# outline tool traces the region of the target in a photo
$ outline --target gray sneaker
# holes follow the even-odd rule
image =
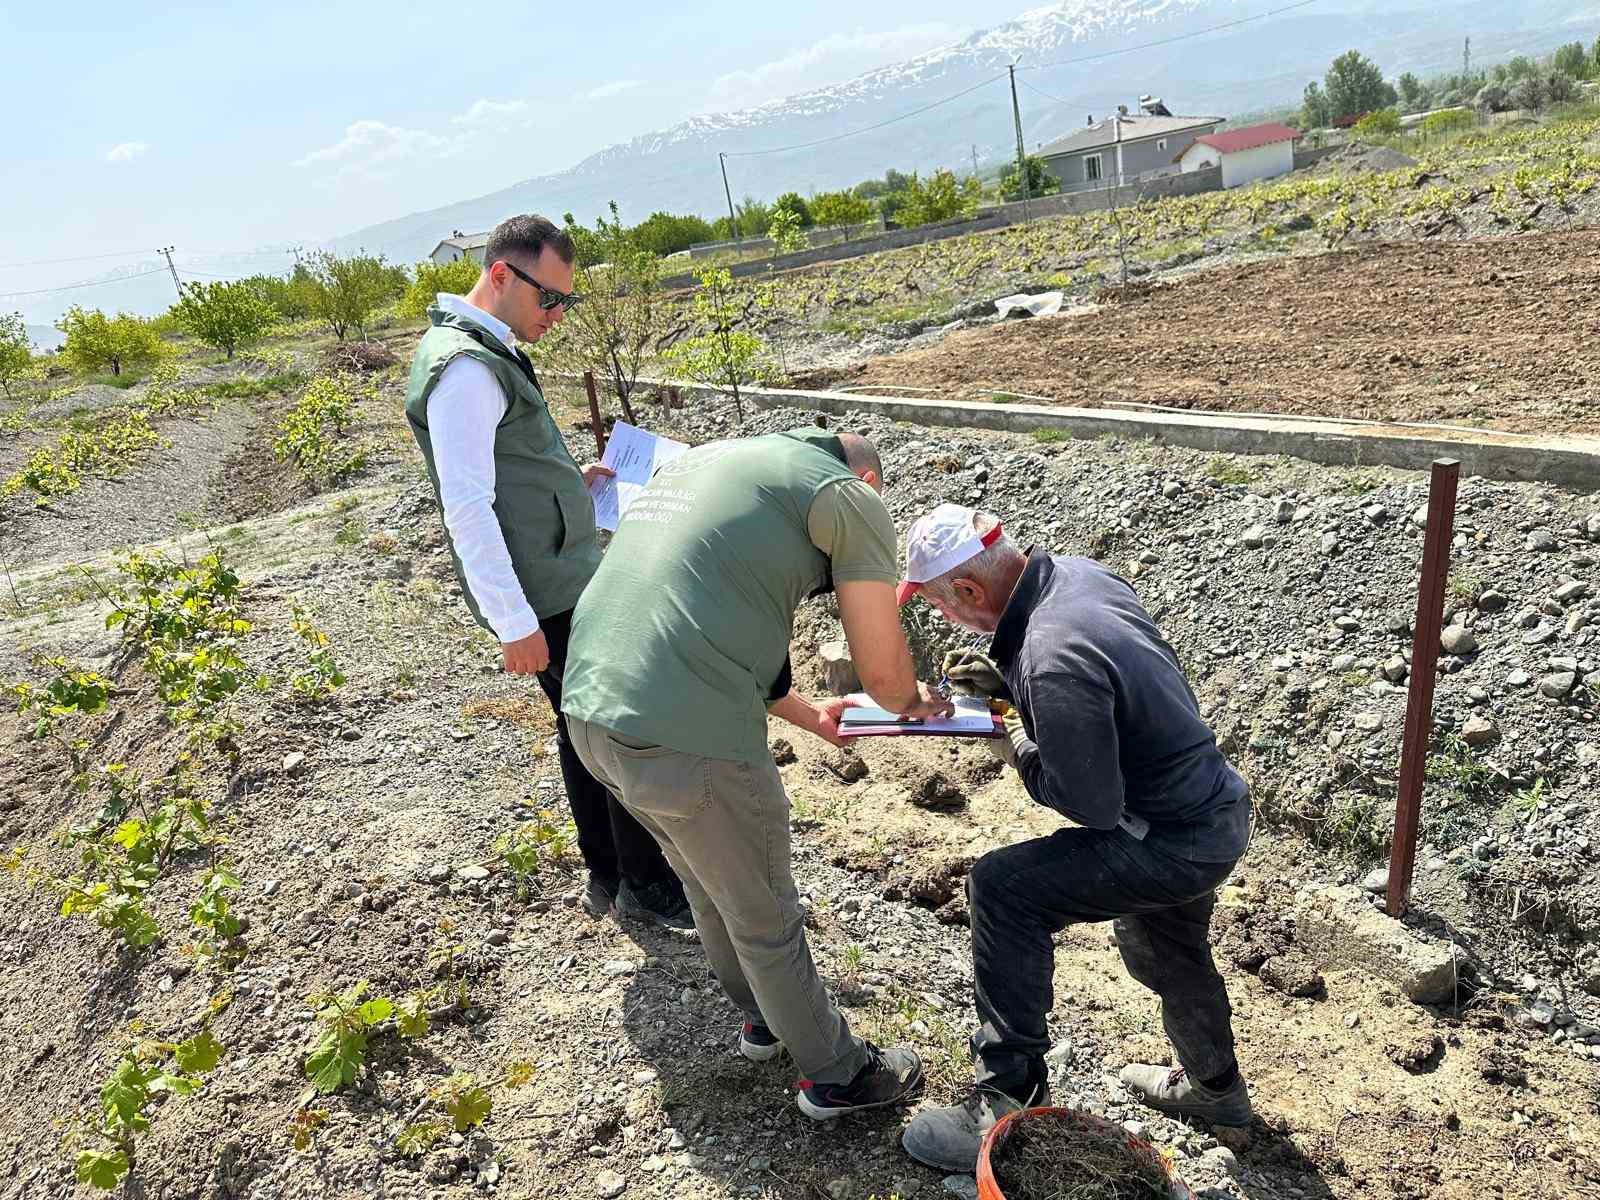
[[[1004,1115],[1027,1108],[1049,1105],[1048,1086],[1040,1084],[1025,1099],[1018,1099],[992,1087],[977,1087],[957,1105],[927,1109],[916,1115],[902,1134],[902,1146],[913,1159],[942,1171],[971,1174],[975,1171],[981,1144],[985,1135]]]
[[[1170,1068],[1155,1065],[1133,1064],[1124,1068],[1120,1074],[1121,1082],[1140,1097],[1146,1105],[1170,1116],[1197,1118],[1216,1126],[1238,1129],[1250,1126],[1252,1110],[1247,1088],[1241,1076],[1227,1091],[1213,1091],[1188,1076],[1184,1067]]]
[[[847,1084],[816,1083],[807,1079],[798,1081],[797,1105],[806,1116],[818,1121],[830,1120],[846,1114],[898,1104],[905,1101],[922,1085],[921,1059],[908,1047],[879,1048],[868,1042],[867,1061]]]
[[[610,883],[591,873],[579,898],[579,903],[586,913],[597,918],[606,916],[610,911],[617,894],[617,885],[614,881]]]

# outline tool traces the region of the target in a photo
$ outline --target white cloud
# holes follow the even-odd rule
[[[525,116],[529,107],[527,102],[522,100],[502,101],[479,99],[464,113],[451,118],[453,124],[471,127],[496,127],[517,123],[517,119]]]
[[[840,83],[864,72],[945,45],[963,35],[963,30],[935,21],[886,31],[831,34],[804,48],[758,66],[728,73],[716,78],[711,85],[710,103],[719,108],[744,108],[808,90]]]
[[[448,153],[452,146],[451,140],[425,131],[390,125],[376,120],[359,120],[347,126],[343,138],[332,145],[310,152],[293,162],[293,166],[303,168],[320,166],[334,169],[336,174],[361,174],[378,178],[391,173],[393,169],[411,162]]]
[[[585,98],[591,100],[608,98],[645,85],[643,80],[625,79],[607,83],[592,89],[585,93]]]
[[[118,144],[108,151],[105,156],[105,162],[116,163],[130,162],[144,155],[149,149],[148,144],[140,141],[131,141]]]

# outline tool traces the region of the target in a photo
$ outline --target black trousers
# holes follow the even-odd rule
[[[1235,1064],[1230,1002],[1209,947],[1208,931],[1216,887],[1228,877],[1234,863],[1198,863],[1162,852],[1118,828],[1108,831],[1072,828],[990,852],[973,865],[968,882],[979,1028],[971,1040],[978,1082],[1021,1097],[1046,1078],[1044,1056],[1050,1045],[1046,1021],[1053,1002],[1054,934],[1073,923],[1113,921],[1120,953],[1130,975],[1159,996],[1163,1025],[1179,1060],[1192,1077],[1203,1080],[1226,1074]]]
[[[555,712],[559,765],[575,824],[580,853],[589,871],[612,888],[623,878],[636,888],[664,882],[677,883],[677,878],[651,834],[588,772],[574,751],[561,705],[562,682],[570,637],[571,610],[540,619],[540,630],[545,634],[550,654],[550,665],[536,676]]]

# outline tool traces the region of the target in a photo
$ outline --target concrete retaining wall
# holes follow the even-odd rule
[[[1091,438],[1109,434],[1210,451],[1245,454],[1283,454],[1328,465],[1397,467],[1423,471],[1439,456],[1459,459],[1464,474],[1504,480],[1545,482],[1585,492],[1600,489],[1600,439],[1575,437],[1529,437],[1492,431],[1467,431],[1440,426],[1366,424],[1335,419],[1251,417],[914,399],[840,392],[773,389],[740,389],[755,405],[766,408],[795,407],[836,414],[867,413],[919,424],[1028,433],[1040,429],[1062,429],[1074,437]],[[685,387],[685,394],[709,393],[715,390]]]

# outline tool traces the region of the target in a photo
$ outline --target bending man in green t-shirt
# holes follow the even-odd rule
[[[768,712],[837,744],[843,699],[818,705],[791,689],[788,655],[794,612],[805,598],[832,589],[863,688],[883,707],[915,716],[944,714],[950,704],[916,680],[895,602],[897,532],[878,495],[882,466],[870,442],[856,435],[806,429],[701,445],[663,467],[627,511],[594,579],[575,610],[563,706],[578,754],[592,773],[653,833],[682,880],[708,960],[727,994],[747,1015],[739,1047],[749,1059],[767,1060],[787,1049],[801,1072],[799,1107],[816,1120],[905,1100],[921,1082],[920,1061],[909,1048],[879,1049],[853,1035],[821,983],[807,945],[790,858],[789,804],[766,741]]]

